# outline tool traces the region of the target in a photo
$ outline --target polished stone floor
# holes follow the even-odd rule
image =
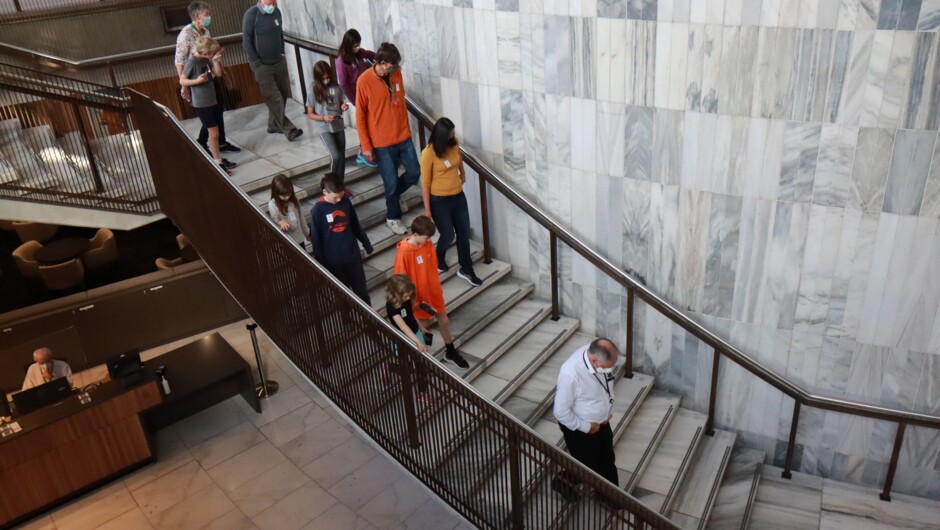
[[[154,529],[284,530],[401,528],[444,529],[473,528],[350,424],[287,360],[262,332],[258,334],[268,377],[280,383],[279,393],[262,403],[263,413],[254,413],[241,397],[232,398],[157,433],[155,442],[159,461],[29,522],[22,528],[72,530],[105,529],[123,530]],[[254,354],[244,321],[220,328],[220,333],[254,366]],[[193,340],[189,338],[141,353],[144,361]],[[104,375],[103,367],[76,374],[76,384],[86,384]]]

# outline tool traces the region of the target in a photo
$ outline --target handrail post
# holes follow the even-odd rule
[[[306,86],[305,82],[301,52],[301,48],[295,44],[292,44],[295,54],[295,58],[297,65],[298,79],[299,81],[303,105],[306,104],[307,98]],[[333,69],[332,75],[336,76],[335,69]]]
[[[634,374],[633,369],[634,348],[633,344],[634,334],[634,317],[635,293],[633,289],[627,288],[627,314],[626,333],[625,356],[625,364],[626,370],[624,377],[628,379],[632,379]]]
[[[414,385],[413,378],[416,372],[413,366],[417,366],[415,361],[410,358],[415,354],[411,351],[401,351],[399,358],[399,366],[400,378],[402,382],[402,394],[408,442],[409,446],[414,449],[419,448],[421,445],[418,430],[416,403],[414,392]],[[394,344],[392,348],[398,348]]]
[[[107,66],[109,77],[112,84],[112,87],[117,88],[119,87],[113,65],[111,62],[107,62]]]
[[[785,458],[784,469],[782,473],[782,478],[790,479],[792,475],[791,473],[792,459],[795,448],[795,444],[796,436],[800,414],[801,403],[799,399],[794,399],[794,409],[791,424],[786,457]]]
[[[104,191],[104,187],[98,169],[90,142],[88,133],[80,110],[77,104],[70,102],[70,106],[78,127],[80,135],[94,183],[96,192],[100,193]]]
[[[560,311],[559,307],[558,276],[557,237],[554,232],[550,232],[550,256],[551,300],[551,320],[555,321],[559,320]]]
[[[524,528],[523,494],[522,489],[519,434],[513,429],[509,428],[509,453],[510,475],[511,511],[512,529],[520,529]]]
[[[490,264],[492,262],[491,255],[488,214],[488,209],[485,178],[482,174],[478,174],[479,191],[480,195],[481,217],[484,258],[483,262],[486,264]]]
[[[711,375],[711,382],[709,398],[708,413],[705,429],[705,433],[710,436],[714,436],[714,422],[718,381],[720,358],[720,351],[717,347],[713,349],[713,361]]]
[[[903,441],[906,425],[906,421],[899,421],[891,458],[884,485],[883,491],[880,495],[881,500],[889,502],[891,501],[890,493],[894,478]]]
[[[422,150],[427,146],[426,135],[426,130],[423,124],[419,122],[419,145]]]

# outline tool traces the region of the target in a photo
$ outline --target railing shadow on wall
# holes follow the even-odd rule
[[[461,146],[464,163],[479,175],[484,252],[486,260],[490,258],[487,197],[487,185],[496,190],[549,232],[552,305],[552,316],[557,319],[559,310],[558,269],[558,245],[560,241],[621,286],[626,291],[626,335],[625,339],[626,377],[632,377],[634,336],[634,309],[637,298],[713,349],[707,417],[705,432],[709,435],[714,435],[716,402],[720,361],[723,356],[781,392],[793,400],[794,404],[782,476],[790,479],[801,410],[804,406],[878,420],[884,420],[898,425],[887,473],[880,498],[889,502],[891,489],[907,426],[921,426],[940,429],[940,417],[813,394],[776,373],[696,322],[588,246],[551,216],[517,191],[478,157]],[[300,49],[328,56],[332,66],[339,51],[336,47],[285,33],[285,41],[293,45],[301,88],[305,86]],[[423,149],[427,132],[433,128],[434,120],[408,97],[408,109],[420,124],[419,137]]]
[[[570,514],[581,528],[678,528],[672,523],[577,462],[442,367],[426,354],[418,352],[407,338],[335,280],[252,203],[248,196],[221,173],[167,109],[137,92],[130,92],[163,210],[192,241],[211,270],[288,358],[360,427],[404,467],[475,525],[485,528],[544,528]],[[563,471],[581,483],[581,504],[566,500],[551,490],[552,478]],[[421,405],[414,399],[418,382],[426,383],[435,403]],[[456,452],[463,444],[474,444],[473,456]]]

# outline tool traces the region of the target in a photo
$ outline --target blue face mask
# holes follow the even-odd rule
[[[262,7],[262,11],[266,14],[272,14],[274,11],[276,7],[275,5],[263,5]]]
[[[211,25],[212,19],[212,17],[207,15],[202,21],[202,26],[203,28],[207,28]]]

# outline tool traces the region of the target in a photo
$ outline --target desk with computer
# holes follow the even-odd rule
[[[155,431],[235,395],[241,395],[259,413],[260,407],[249,365],[217,332],[143,363],[136,349],[114,357],[107,362],[108,377],[80,388],[73,388],[70,376],[57,377],[12,395],[12,406],[0,398],[0,416],[7,416],[0,426],[0,491],[4,492],[0,505],[0,529],[9,527],[160,458],[154,452],[151,440]],[[43,367],[44,378],[53,372]]]

